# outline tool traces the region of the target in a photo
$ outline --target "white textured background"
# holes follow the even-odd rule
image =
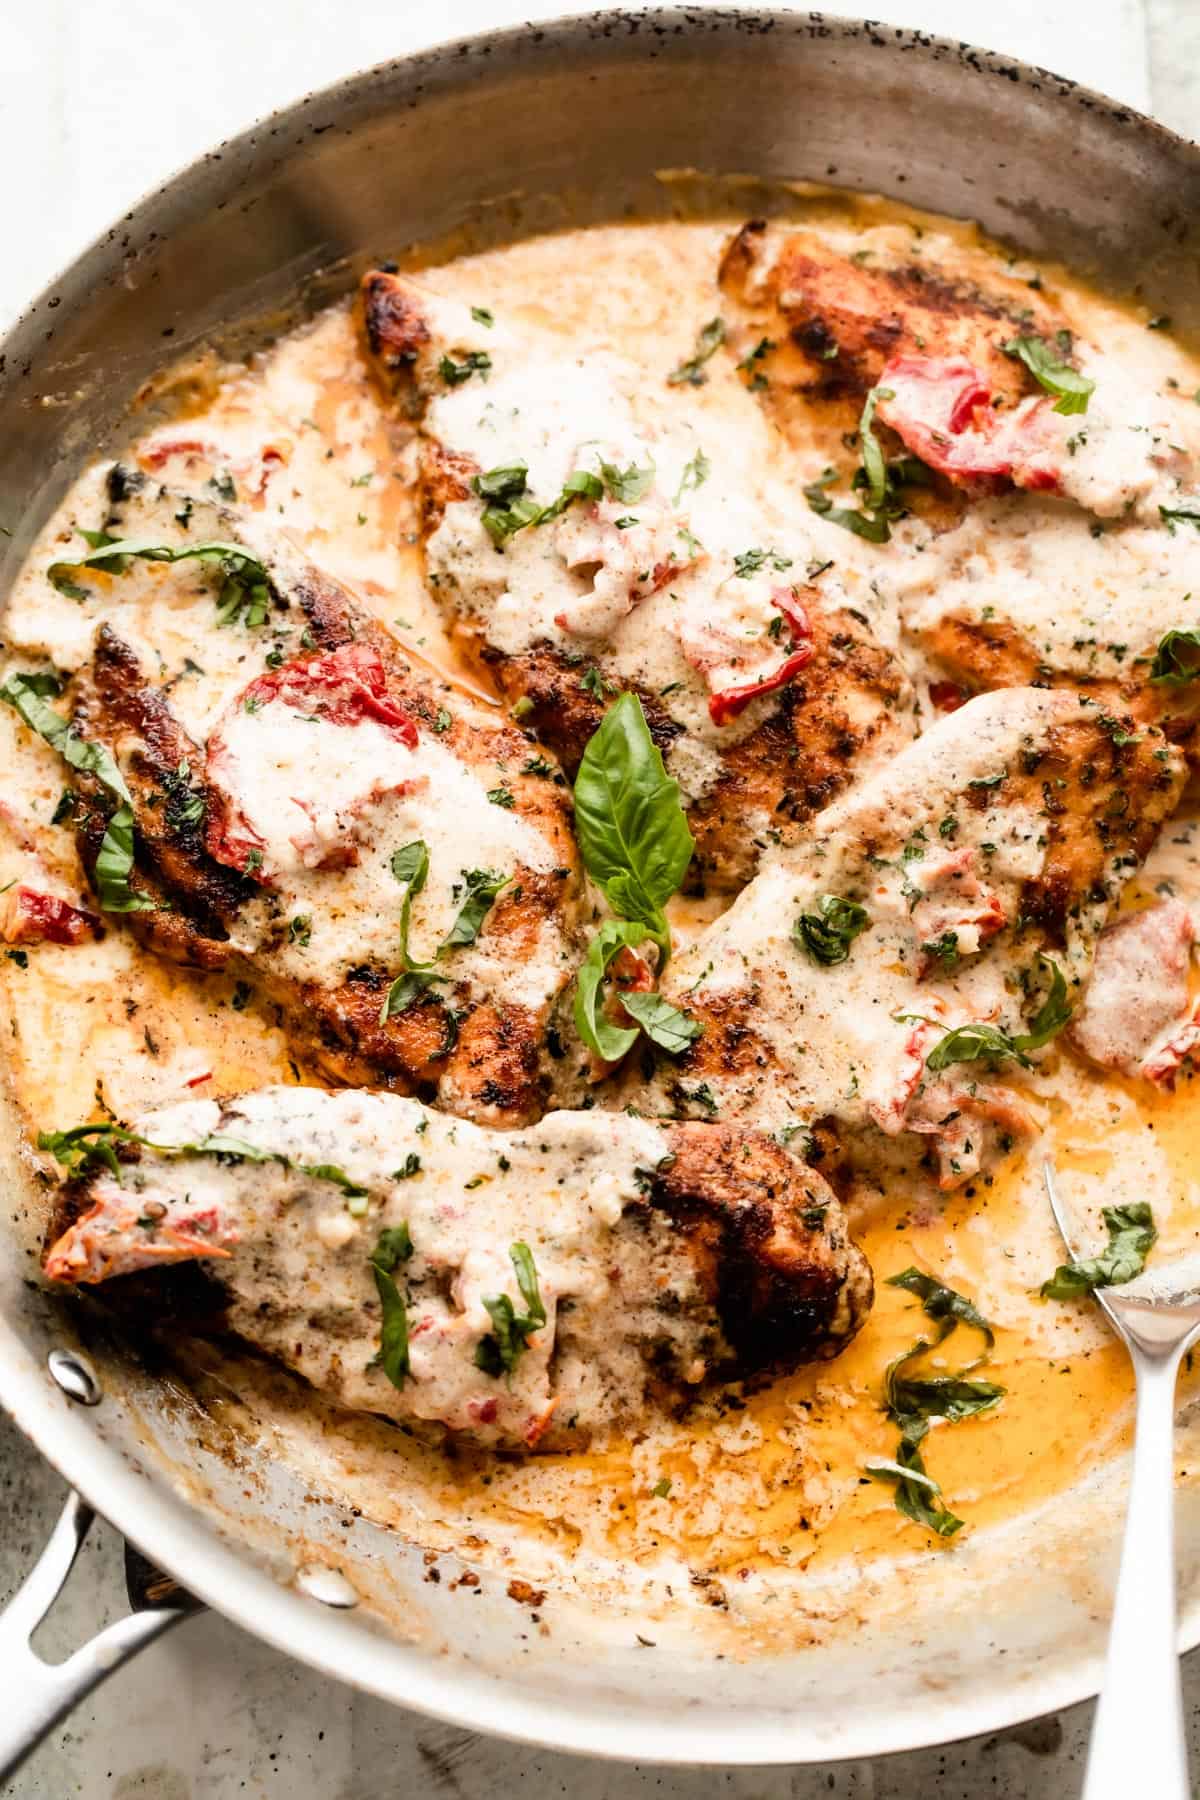
[[[55,1734],[7,1791],[16,1800],[432,1800],[508,1800],[520,1789],[537,1800],[709,1800],[1063,1800],[1077,1792],[1090,1709],[944,1750],[820,1770],[664,1772],[537,1754],[415,1719],[308,1672],[211,1615],[188,1623],[114,1679]],[[262,114],[357,68],[480,27],[583,8],[496,0],[392,0],[120,0],[0,0],[0,169],[3,173],[0,326],[89,239],[180,164]],[[1025,58],[1150,110],[1188,136],[1200,134],[1200,5],[1194,0],[952,0],[860,0],[873,17],[940,32]],[[34,1559],[62,1497],[62,1484],[0,1418],[0,1598],[9,1592]],[[88,1546],[56,1615],[48,1647],[59,1655],[124,1605],[118,1539],[103,1529]],[[1192,1658],[1188,1679],[1189,1715],[1200,1718],[1200,1662]],[[1146,1800],[1156,1800],[1148,1745]],[[1193,1768],[1200,1773],[1200,1742],[1193,1731]]]

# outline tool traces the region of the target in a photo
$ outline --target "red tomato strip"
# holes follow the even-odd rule
[[[1056,490],[1060,486],[1059,465],[1063,440],[1047,395],[1029,397],[1007,411],[990,407],[990,390],[983,373],[964,357],[936,358],[898,356],[885,365],[877,386],[892,396],[878,400],[877,417],[896,431],[907,447],[926,464],[960,484],[983,482],[997,487],[1007,482],[1026,489]]]
[[[369,717],[384,725],[406,748],[417,749],[418,739],[416,724],[387,693],[387,675],[378,653],[367,647],[351,643],[331,652],[288,664],[267,672],[248,685],[240,699],[243,706],[253,699],[260,707],[277,700],[298,711],[313,712],[334,725],[352,726]]]
[[[48,942],[73,946],[96,932],[98,920],[60,898],[20,885],[3,897],[3,919],[0,935],[9,944]]]
[[[710,718],[715,725],[722,726],[740,714],[752,700],[783,689],[813,659],[814,651],[811,641],[801,643],[809,634],[808,617],[790,590],[778,590],[772,598],[792,629],[794,650],[772,674],[761,680],[725,689],[713,694],[709,701]]]

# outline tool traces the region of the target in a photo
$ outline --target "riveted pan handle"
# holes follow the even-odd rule
[[[38,1562],[0,1616],[0,1668],[4,1673],[5,1701],[0,1710],[0,1785],[4,1784],[55,1724],[109,1675],[194,1609],[188,1604],[136,1611],[108,1626],[58,1665],[47,1664],[31,1649],[30,1638],[60,1593],[95,1516],[78,1494],[72,1491]]]

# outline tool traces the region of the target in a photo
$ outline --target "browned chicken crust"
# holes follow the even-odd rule
[[[1197,726],[1200,722],[1200,694],[1197,683],[1159,684],[1150,681],[1150,658],[1134,659],[1124,679],[1089,678],[1077,671],[1058,670],[1046,658],[1046,649],[1035,644],[1011,621],[982,621],[948,613],[920,631],[921,646],[965,698],[980,692],[1026,684],[1077,688],[1109,712],[1126,715],[1140,726],[1156,727],[1185,752],[1193,766],[1200,756]]]
[[[859,399],[876,383],[887,360],[902,352],[941,357],[962,355],[987,375],[995,394],[1008,405],[1031,389],[1024,366],[1003,352],[1002,344],[1021,332],[1050,338],[1065,323],[1028,283],[996,273],[986,289],[972,281],[945,276],[915,255],[890,261],[889,251],[872,250],[854,258],[838,255],[816,237],[754,219],[745,224],[727,246],[720,265],[719,281],[731,327],[730,344],[748,383],[769,399],[773,390]]]

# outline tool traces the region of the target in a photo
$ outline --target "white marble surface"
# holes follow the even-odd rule
[[[112,1680],[53,1735],[6,1791],[17,1800],[391,1800],[569,1794],[585,1800],[696,1800],[719,1793],[736,1800],[982,1800],[1058,1800],[1077,1791],[1089,1709],[958,1746],[880,1761],[780,1771],[662,1771],[545,1755],[422,1721],[311,1673],[210,1615],[189,1622]],[[124,0],[118,9],[77,0],[0,0],[0,166],[6,171],[4,252],[0,260],[0,326],[83,244],[146,189],[201,150],[271,109],[360,66],[493,22],[551,15],[565,5],[489,0],[332,4],[327,0]],[[1058,70],[1153,111],[1190,136],[1200,131],[1200,6],[1188,0],[873,0],[871,16],[966,38]],[[0,1598],[12,1590],[44,1540],[63,1492],[62,1484],[0,1417]],[[102,1527],[88,1545],[44,1640],[49,1654],[60,1654],[123,1608],[119,1539]],[[1200,1760],[1200,1660],[1193,1658],[1186,1674],[1195,1768]]]

